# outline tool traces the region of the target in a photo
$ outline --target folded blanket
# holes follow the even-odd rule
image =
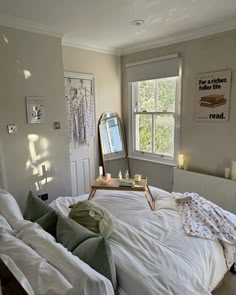
[[[191,200],[187,202],[179,201],[176,200],[178,210],[179,210],[183,223],[184,230],[187,235],[219,241],[223,247],[227,265],[229,269],[236,260],[235,254],[236,250],[236,222],[231,217],[230,213],[224,210],[215,204],[209,201],[195,193],[186,193],[182,194],[176,193],[172,193],[173,198],[181,200],[181,195],[183,200],[190,196]]]

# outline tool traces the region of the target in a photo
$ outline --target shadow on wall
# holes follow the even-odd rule
[[[47,184],[50,182],[54,179],[50,161],[48,160],[49,156],[48,149],[48,140],[44,137],[40,136],[36,134],[30,134],[26,137],[28,137],[29,144],[28,142],[29,153],[29,157],[26,163],[26,170],[31,171],[32,179],[32,180],[35,186],[35,190],[38,191],[43,191],[41,190],[47,189]]]

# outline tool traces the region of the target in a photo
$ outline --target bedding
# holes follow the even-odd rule
[[[183,228],[181,219],[174,198],[168,193],[150,187],[152,193],[155,197],[156,201],[156,212],[151,211],[146,201],[143,197],[142,193],[122,191],[97,191],[93,201],[106,208],[112,215],[114,228],[108,240],[114,257],[120,288],[120,294],[137,295],[152,295],[154,294],[167,295],[171,294],[180,295],[208,295],[218,284],[223,278],[227,270],[222,247],[218,242],[209,240],[192,237],[185,235]],[[59,198],[50,205],[55,209],[68,216],[70,209],[67,207],[81,199],[85,199],[86,195],[74,198]]]
[[[70,294],[73,289],[72,285],[63,277],[61,273],[52,266],[44,259],[34,251],[28,246],[14,236],[7,232],[1,229],[0,234],[0,244],[1,254],[4,254],[8,256],[13,260],[16,265],[23,273],[29,282],[34,291],[36,295],[61,295]]]
[[[1,215],[0,216],[0,230],[4,230],[14,235],[16,232],[17,231],[14,231],[8,223],[6,219]]]
[[[0,188],[0,214],[7,220],[11,227],[13,227],[15,223],[19,220],[23,220],[24,219],[20,209],[14,197],[8,192]]]
[[[69,218],[62,216],[59,214],[58,218],[57,229],[57,241],[59,242],[76,256],[86,263],[99,273],[109,279],[112,283],[114,290],[116,290],[117,286],[116,273],[114,261],[109,245],[103,237],[101,237]]]
[[[0,255],[7,255],[15,264],[23,274],[30,284],[33,290],[35,295],[78,295],[76,294],[85,295],[95,294],[98,295],[110,295],[114,294],[113,288],[109,280],[95,271],[91,267],[75,256],[60,244],[56,242],[55,238],[44,230],[38,223],[33,222],[24,219],[18,205],[13,196],[1,189],[0,198],[0,207],[4,216],[0,215]],[[47,205],[48,212],[42,217],[52,218],[47,214],[54,212],[53,216],[57,215],[53,209]],[[48,226],[47,222],[41,220],[42,225]]]
[[[57,269],[74,288],[74,294],[93,294],[110,295],[114,294],[112,285],[109,280],[104,277],[91,268],[91,267],[75,256],[62,245],[56,242],[55,239],[41,228],[37,228],[34,223],[30,223],[29,220],[27,226],[22,229],[16,236],[28,245],[37,252],[40,256],[45,258],[51,265]]]
[[[24,289],[27,293],[29,295],[35,295],[35,294],[29,282],[25,276],[22,272],[16,265],[12,259],[8,256],[0,253],[0,258],[8,268],[14,276]]]

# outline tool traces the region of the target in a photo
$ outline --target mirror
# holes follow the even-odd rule
[[[123,178],[127,170],[129,171],[129,166],[126,149],[126,144],[124,135],[124,131],[121,120],[118,114],[110,112],[108,113],[103,113],[100,119],[99,124],[99,134],[101,149],[104,171],[106,173],[110,173],[114,177],[118,176],[119,171],[121,171]]]

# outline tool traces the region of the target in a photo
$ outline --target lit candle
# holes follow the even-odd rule
[[[232,166],[231,175],[231,179],[236,180],[236,161],[232,161]]]
[[[225,168],[225,178],[230,178],[230,168]]]
[[[178,167],[181,169],[185,168],[184,167],[184,155],[183,154],[179,154],[178,159]]]
[[[99,166],[99,176],[102,177],[103,175],[103,166]]]

